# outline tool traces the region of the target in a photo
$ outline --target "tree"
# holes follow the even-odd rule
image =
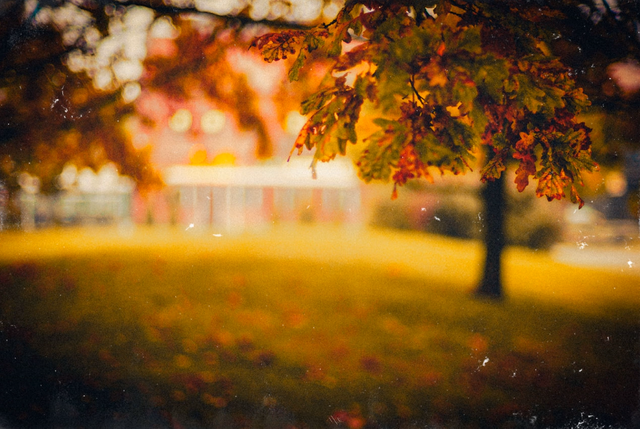
[[[397,196],[397,188],[411,179],[424,178],[431,180],[434,172],[465,173],[480,159],[487,224],[485,273],[476,294],[499,299],[503,295],[500,274],[503,239],[503,173],[509,163],[517,164],[515,184],[523,192],[531,178],[537,181],[536,194],[551,200],[564,198],[567,193],[572,202],[583,205],[576,186],[581,183],[581,172],[595,170],[588,128],[576,118],[589,104],[588,98],[576,84],[572,70],[551,54],[549,47],[563,12],[547,6],[515,4],[510,2],[418,1],[390,2],[378,1],[364,2],[348,1],[334,22],[308,30],[292,30],[264,35],[253,42],[268,62],[296,55],[289,77],[295,80],[309,53],[322,48],[335,62],[322,87],[302,104],[302,113],[310,115],[295,144],[297,150],[315,150],[314,161],[327,161],[346,153],[348,144],[360,141],[355,131],[363,104],[370,103],[381,115],[375,122],[380,130],[363,139],[366,148],[357,163],[363,181],[390,180],[394,182],[393,197]]]
[[[43,193],[51,193],[57,190],[55,179],[67,162],[73,162],[79,167],[86,166],[98,168],[107,161],[115,162],[123,173],[131,176],[143,186],[159,183],[159,179],[148,163],[148,153],[135,150],[120,127],[116,126],[120,118],[132,111],[132,106],[124,100],[119,91],[105,91],[94,85],[90,76],[69,70],[69,55],[80,49],[87,51],[95,49],[95,40],[89,44],[87,36],[96,20],[67,4],[55,2],[37,3],[32,11],[21,1],[3,2],[0,13],[0,119],[3,125],[0,131],[0,181],[12,192],[18,189],[17,176],[20,171],[28,171],[41,179]]]
[[[236,119],[241,130],[254,132],[256,136],[256,157],[267,158],[272,155],[273,143],[265,122],[256,106],[258,98],[255,90],[250,86],[244,73],[234,69],[228,55],[238,45],[238,41],[251,39],[241,27],[230,25],[227,21],[213,18],[197,25],[192,21],[178,17],[174,20],[181,33],[172,42],[176,54],[146,58],[144,63],[145,73],[139,82],[144,90],[161,93],[174,100],[183,101],[193,98],[201,97],[214,102]],[[137,115],[147,122],[153,120],[137,110]],[[161,128],[167,124],[160,124]]]
[[[150,162],[150,148],[136,149],[123,126],[128,115],[142,116],[134,101],[142,89],[161,92],[173,100],[185,100],[195,87],[235,117],[241,129],[257,134],[257,155],[263,158],[271,155],[272,139],[255,105],[256,95],[241,71],[234,70],[226,54],[232,48],[245,50],[256,30],[265,26],[248,18],[248,12],[237,16],[221,16],[188,7],[175,8],[142,2],[92,2],[46,1],[32,3],[20,0],[11,0],[0,4],[0,123],[0,182],[12,193],[17,192],[19,172],[26,171],[40,178],[42,193],[58,192],[56,180],[66,163],[98,169],[106,162],[114,162],[122,173],[132,176],[142,189],[160,186],[160,178]],[[164,25],[168,14],[183,31],[174,41],[181,56],[147,58],[145,45],[150,31],[157,22]],[[196,29],[193,11],[205,18]],[[149,125],[149,118],[142,118]]]

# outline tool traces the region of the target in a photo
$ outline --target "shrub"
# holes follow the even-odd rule
[[[409,230],[416,229],[414,225],[411,224],[410,220],[409,209],[406,205],[402,205],[387,201],[376,206],[371,223],[375,227],[386,228],[400,230]]]
[[[426,232],[457,238],[470,239],[476,239],[481,238],[482,230],[481,218],[482,218],[477,201],[472,197],[466,197],[448,198],[435,209],[433,214],[423,226],[422,230]]]
[[[402,230],[420,230],[429,233],[464,239],[482,239],[484,224],[484,216],[479,198],[476,194],[463,193],[448,195],[443,193],[429,207],[417,208],[413,205],[405,202],[385,202],[378,205],[375,210],[372,222],[372,226]],[[561,225],[553,215],[552,209],[542,204],[533,195],[525,194],[508,196],[505,226],[506,241],[508,245],[524,246],[536,250],[549,250],[561,237]],[[416,219],[415,210],[423,210],[425,215]]]

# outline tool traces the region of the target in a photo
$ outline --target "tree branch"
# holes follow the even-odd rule
[[[109,4],[121,6],[139,6],[148,8],[160,14],[173,16],[183,14],[195,14],[214,17],[236,23],[243,26],[250,25],[264,25],[272,28],[291,29],[309,29],[314,28],[316,24],[312,25],[302,24],[283,19],[271,20],[264,19],[258,20],[251,19],[248,15],[246,9],[242,11],[237,15],[225,15],[201,10],[193,6],[180,7],[167,5],[163,3],[157,4],[152,0],[131,0],[115,1],[101,0],[100,5],[104,7]],[[92,8],[85,5],[84,9],[91,12]]]
[[[412,75],[409,81],[414,94],[423,107],[424,107],[425,103],[425,99],[420,95],[415,86],[415,75]]]

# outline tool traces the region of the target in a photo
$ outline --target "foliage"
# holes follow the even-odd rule
[[[303,66],[306,53],[321,49],[335,61],[321,88],[303,103],[301,112],[310,116],[294,145],[294,150],[315,149],[315,161],[327,161],[346,153],[348,143],[358,143],[356,128],[363,103],[372,103],[381,115],[375,122],[380,130],[363,139],[366,147],[358,161],[360,175],[366,181],[392,179],[395,187],[415,178],[431,178],[432,168],[457,174],[470,170],[483,145],[491,149],[482,169],[482,181],[494,180],[500,176],[509,160],[517,162],[516,186],[521,192],[528,186],[530,177],[537,181],[536,195],[560,200],[568,190],[571,201],[583,204],[576,189],[582,171],[592,171],[597,165],[591,160],[589,129],[575,117],[590,104],[586,95],[576,86],[570,70],[548,52],[545,44],[551,36],[540,29],[539,20],[559,14],[548,7],[534,8],[489,2],[473,4],[450,2],[359,2],[349,1],[332,23],[305,31],[293,30],[263,35],[253,42],[269,62],[299,54],[289,73],[294,80]]]
[[[348,233],[341,229],[288,231],[283,229],[259,236],[237,238],[194,236],[147,228],[124,240],[115,230],[50,230],[37,235],[2,234],[4,246],[0,251],[0,338],[17,341],[27,347],[48,358],[51,380],[57,389],[64,389],[90,418],[117,398],[136,402],[133,409],[169,413],[184,426],[184,416],[201,420],[199,427],[241,427],[214,423],[221,414],[250,420],[258,428],[266,415],[297,427],[323,427],[331,417],[385,427],[424,426],[436,422],[443,427],[512,427],[515,412],[524,418],[537,416],[539,427],[560,427],[583,413],[596,416],[602,424],[624,425],[637,405],[636,337],[638,297],[636,275],[565,266],[544,257],[520,250],[511,252],[506,259],[513,299],[499,307],[471,299],[466,292],[474,282],[473,273],[455,267],[475,265],[481,249],[453,241],[404,233]],[[47,380],[40,377],[20,409],[28,419],[50,410],[40,393]],[[1,409],[11,402],[11,392],[20,393],[29,379],[18,378],[18,384],[3,389]],[[20,367],[11,353],[1,368],[18,371]],[[69,388],[71,382],[82,382],[81,388]]]
[[[549,45],[553,53],[561,57],[563,62],[573,70],[573,76],[588,95],[594,105],[612,114],[638,110],[639,91],[628,93],[613,77],[610,66],[617,63],[637,63],[640,58],[640,40],[637,30],[640,14],[640,9],[632,2],[604,0],[573,0],[550,4],[561,12],[562,25],[551,25],[556,35]],[[630,118],[629,125],[636,121]]]
[[[148,57],[144,63],[146,72],[139,82],[146,91],[164,94],[172,101],[182,101],[202,97],[214,103],[220,108],[232,115],[236,121],[240,130],[254,132],[256,136],[256,157],[267,158],[273,154],[273,142],[258,107],[259,96],[249,83],[246,73],[233,66],[232,54],[238,51],[237,46],[247,43],[254,31],[233,25],[225,20],[204,18],[199,22],[184,18],[173,20],[180,32],[175,40],[170,41],[177,55]],[[138,111],[137,113],[146,123],[154,121]],[[158,126],[164,127],[165,123]]]
[[[104,2],[99,5],[65,1],[42,4],[32,10],[29,1],[12,0],[0,9],[0,96],[0,179],[12,192],[18,189],[17,179],[20,172],[27,171],[39,178],[45,194],[59,191],[56,180],[66,162],[97,169],[107,162],[115,162],[121,173],[133,177],[141,189],[160,186],[160,178],[150,161],[152,147],[135,148],[124,126],[127,116],[136,115],[149,127],[154,122],[140,111],[127,92],[133,89],[164,94],[172,102],[204,96],[234,117],[240,130],[256,134],[256,155],[261,158],[269,157],[273,150],[273,142],[258,108],[257,95],[243,71],[235,68],[229,53],[243,49],[261,27],[254,25],[238,25],[238,19],[179,15],[180,9],[159,11],[176,16],[172,20],[147,8]],[[173,29],[178,36],[159,42],[148,35],[157,22]],[[147,56],[145,44],[165,42],[174,46],[173,54]],[[121,77],[116,71],[119,63],[140,63],[141,77]],[[141,16],[149,22],[135,34],[125,33],[123,29]],[[145,53],[140,54],[123,45],[122,40],[128,37],[126,44],[139,44]],[[297,98],[290,95],[290,99],[280,98],[287,103]],[[111,76],[103,83],[100,76]],[[133,59],[127,56],[130,50],[134,52]]]
[[[34,19],[25,19],[22,1],[9,2],[0,15],[0,26],[4,35],[0,40],[0,80],[0,119],[3,125],[0,131],[0,180],[12,190],[17,189],[17,175],[24,170],[41,178],[42,192],[49,193],[57,191],[55,179],[67,161],[79,167],[88,166],[97,169],[107,162],[112,161],[119,165],[121,173],[129,175],[144,187],[159,184],[159,177],[148,165],[149,151],[136,151],[117,123],[125,115],[131,112],[131,106],[123,102],[119,93],[96,90],[88,76],[71,72],[67,66],[67,56],[73,47],[65,38],[64,31],[77,31],[71,25],[59,26],[52,22],[38,26]],[[30,18],[35,18],[36,10]],[[80,32],[76,37],[82,39]]]
[[[232,26],[262,23],[294,29],[258,39],[254,42],[269,61],[295,57],[290,79],[306,79],[309,61],[328,56],[336,60],[315,107],[296,147],[316,147],[318,159],[327,160],[345,151],[348,143],[357,140],[354,126],[363,101],[380,107],[380,131],[365,139],[369,147],[359,163],[365,180],[390,178],[399,185],[414,177],[431,177],[432,167],[461,172],[468,169],[474,157],[485,154],[477,150],[478,142],[492,147],[483,174],[489,180],[502,172],[505,162],[512,159],[519,165],[518,188],[526,187],[530,176],[538,181],[538,194],[553,198],[561,197],[567,189],[575,201],[579,200],[572,185],[580,182],[579,171],[593,168],[584,129],[572,117],[587,102],[572,83],[575,78],[598,105],[614,109],[636,109],[637,100],[622,99],[605,71],[612,62],[639,58],[640,46],[635,29],[639,14],[632,3],[588,0],[550,1],[514,5],[507,1],[446,1],[362,2],[348,1],[336,20],[326,25],[310,27],[282,19],[253,19],[251,3],[208,10],[177,3],[162,5],[144,0],[112,2],[60,1],[35,4],[20,0],[9,0],[0,9],[0,113],[4,125],[0,135],[2,180],[12,180],[18,170],[25,168],[44,177],[45,190],[54,190],[51,178],[61,167],[41,152],[64,154],[64,136],[57,132],[94,117],[85,128],[75,161],[91,166],[103,156],[122,165],[122,169],[143,184],[153,178],[144,154],[135,154],[116,128],[104,126],[126,114],[127,106],[118,105],[118,94],[97,94],[86,79],[78,85],[66,66],[69,54],[79,51],[92,56],[101,40],[108,38],[127,12],[139,7],[176,17],[185,12],[208,17],[217,13]],[[486,118],[502,121],[495,130],[482,124]],[[51,151],[36,149],[47,145],[63,149]],[[258,151],[268,150],[261,135]],[[359,47],[343,52],[346,42]],[[549,57],[549,51],[560,57],[562,64]],[[338,78],[347,72],[352,76],[345,82]],[[97,113],[108,106],[111,112]],[[540,60],[544,70],[535,69]],[[346,101],[344,109],[335,104]]]
[[[306,79],[309,61],[328,56],[336,59],[331,76],[325,83],[326,96],[334,90],[335,102],[350,100],[347,117],[333,120],[329,116],[347,112],[325,98],[326,106],[318,106],[296,147],[318,147],[318,159],[331,159],[356,138],[354,127],[361,101],[381,107],[380,131],[367,139],[369,149],[360,161],[364,179],[391,178],[399,185],[416,176],[430,177],[430,166],[462,172],[481,151],[474,150],[480,141],[493,147],[484,172],[486,180],[499,175],[505,161],[515,159],[519,166],[518,187],[525,187],[530,176],[539,181],[538,193],[553,198],[562,197],[564,189],[580,181],[577,172],[592,167],[583,128],[572,122],[572,115],[586,103],[573,84],[575,78],[599,107],[621,111],[637,108],[637,96],[631,99],[614,87],[606,69],[613,62],[640,58],[640,44],[637,35],[638,12],[632,2],[581,0],[514,3],[506,1],[446,1],[362,2],[348,1],[335,21],[313,28],[280,18],[255,19],[251,2],[206,10],[176,2],[160,4],[146,0],[103,2],[78,1],[32,2],[8,0],[0,8],[0,115],[2,119],[0,173],[12,188],[16,172],[24,168],[41,176],[47,191],[55,190],[51,178],[60,171],[65,152],[65,131],[79,123],[81,138],[72,161],[93,166],[104,157],[120,164],[123,171],[143,183],[155,180],[143,154],[136,154],[116,127],[107,126],[127,113],[117,93],[96,91],[90,86],[97,73],[79,82],[67,67],[69,55],[79,52],[93,56],[101,42],[122,26],[121,20],[129,11],[142,8],[178,18],[181,14],[218,15],[231,26],[258,24],[293,28],[255,41],[267,59],[296,58],[289,77]],[[482,124],[483,118],[504,119],[501,130],[490,130]],[[351,76],[345,84],[338,78],[346,72],[359,75],[357,89]],[[494,97],[504,112],[484,112]],[[567,68],[548,57],[549,50],[560,58]],[[344,53],[345,41],[360,47]],[[368,65],[368,71],[351,69],[355,64]],[[507,117],[508,111],[524,112],[524,116]],[[523,147],[533,136],[536,149]],[[540,56],[545,70],[534,69]],[[392,137],[397,130],[405,132],[406,138]],[[267,148],[261,135],[259,152]],[[551,80],[548,73],[560,72]],[[510,143],[500,146],[503,138]],[[572,106],[572,99],[582,106]]]
[[[97,170],[110,160],[118,164],[122,173],[129,175],[143,186],[152,186],[160,181],[158,177],[148,166],[149,151],[135,151],[122,129],[116,125],[121,117],[131,112],[131,107],[118,102],[119,95],[101,94],[93,89],[86,79],[68,72],[63,67],[49,64],[41,75],[26,74],[6,76],[0,84],[0,115],[5,125],[0,133],[0,179],[12,189],[17,186],[17,176],[20,171],[27,171],[41,179],[43,192],[50,193],[58,190],[55,180],[65,164],[71,162],[80,168],[87,166]]]

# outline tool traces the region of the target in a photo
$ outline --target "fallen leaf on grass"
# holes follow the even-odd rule
[[[182,344],[184,352],[190,354],[195,354],[198,350],[198,346],[196,342],[194,340],[187,338],[182,341]]]
[[[174,361],[175,366],[179,368],[184,369],[188,368],[192,365],[192,361],[188,356],[181,354],[175,356]]]
[[[374,374],[378,374],[382,371],[382,366],[378,358],[374,356],[363,356],[360,360],[360,364],[363,369],[368,372]]]
[[[473,352],[477,354],[481,354],[486,352],[489,344],[487,338],[479,333],[474,333],[469,340],[469,345]]]

